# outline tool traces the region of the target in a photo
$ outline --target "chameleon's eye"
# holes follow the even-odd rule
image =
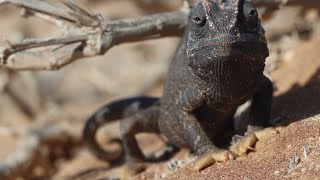
[[[243,14],[245,18],[246,21],[250,27],[253,27],[257,25],[258,19],[258,13],[256,9],[253,5],[253,4],[247,1],[247,2],[244,3],[243,8]]]
[[[206,23],[206,18],[204,17],[197,16],[193,18],[193,22],[197,25],[200,26],[204,26]]]
[[[202,6],[201,7],[199,3],[199,5],[193,8],[189,14],[189,18],[188,16],[189,21],[188,25],[190,30],[190,32],[193,36],[198,38],[204,35],[205,31],[204,31],[206,23],[206,16]]]

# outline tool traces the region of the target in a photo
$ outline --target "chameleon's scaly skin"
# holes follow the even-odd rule
[[[217,148],[215,144],[223,135],[225,130],[232,124],[236,110],[242,104],[251,98],[250,116],[249,125],[257,129],[268,125],[272,98],[272,82],[263,75],[265,60],[269,53],[263,29],[254,6],[250,2],[243,0],[204,0],[191,10],[188,20],[188,27],[174,57],[170,67],[163,94],[159,104],[158,100],[149,100],[149,104],[144,102],[149,98],[137,98],[121,108],[124,109],[132,109],[133,103],[138,102],[136,109],[122,120],[120,129],[127,160],[132,163],[140,163],[146,159],[137,145],[134,135],[140,132],[149,132],[162,133],[168,139],[168,143],[173,147],[190,148],[199,156],[195,169],[199,170],[216,160],[221,161],[234,158],[231,152]],[[94,151],[96,147],[92,148],[95,142],[94,135],[98,126],[111,120],[112,114],[118,112],[104,111],[110,107],[108,105],[96,113],[88,122],[84,134],[84,141],[97,155],[101,154]],[[97,123],[97,114],[104,114],[103,123]]]

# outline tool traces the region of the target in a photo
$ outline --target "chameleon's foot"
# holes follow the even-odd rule
[[[125,164],[124,165],[121,170],[121,180],[124,180],[131,179],[133,175],[135,175],[145,170],[147,166],[147,163],[139,162],[128,162]]]
[[[272,127],[267,128],[256,131],[254,131],[254,133],[258,139],[259,140],[264,139],[277,134],[279,133],[279,131]]]
[[[214,150],[209,152],[199,157],[196,161],[194,165],[194,170],[197,171],[201,171],[201,170],[214,164],[214,163],[218,161],[219,162],[227,161],[235,158],[235,157],[232,152],[231,152],[227,150]]]
[[[248,152],[249,150],[254,151],[255,149],[253,148],[256,143],[258,140],[257,135],[256,137],[255,133],[249,133],[243,137],[239,138],[237,136],[237,139],[235,143],[234,141],[229,149],[229,150],[235,154],[235,155],[240,156],[246,155]]]
[[[240,139],[237,135],[235,138],[238,139],[234,141],[229,149],[229,150],[236,155],[239,156],[248,155],[246,154],[250,151],[255,151],[254,147],[257,141],[268,137],[274,135],[278,133],[278,131],[274,128],[270,127],[272,128],[267,128],[259,130],[249,132],[243,137],[240,136]]]

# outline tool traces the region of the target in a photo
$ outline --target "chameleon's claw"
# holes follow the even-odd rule
[[[238,140],[230,146],[229,150],[238,156],[248,155],[246,154],[250,151],[248,150],[254,151],[256,150],[252,147],[256,144],[257,141],[268,137],[279,133],[278,132],[275,128],[269,127],[271,128],[267,128],[260,130],[250,132],[243,137],[241,138],[237,138]]]
[[[261,129],[263,130],[254,131],[254,133],[258,139],[259,140],[267,138],[274,135],[279,134],[279,131],[272,127],[268,127],[270,128]]]
[[[238,156],[241,156],[246,155],[249,150],[255,151],[255,149],[253,147],[256,143],[258,140],[257,135],[256,137],[255,133],[250,133],[239,139],[235,143],[231,145],[230,150],[232,152]]]
[[[133,175],[135,175],[145,170],[147,166],[147,163],[139,162],[128,162],[122,167],[121,172],[121,178],[119,179],[124,180],[131,179]]]
[[[229,150],[225,150],[219,151],[221,150],[214,150],[216,151],[212,151],[208,152],[202,156],[197,159],[194,165],[194,170],[198,172],[207,167],[208,167],[212,165],[216,163],[214,162],[221,162],[231,160],[235,158],[235,157],[232,152],[228,151]]]
[[[245,147],[249,150],[254,151],[256,151],[256,149],[252,147],[249,146]]]
[[[215,164],[216,161],[210,156],[204,156],[206,157],[202,157],[197,160],[196,161],[194,165],[194,170],[198,172],[199,172],[203,169],[212,165]]]

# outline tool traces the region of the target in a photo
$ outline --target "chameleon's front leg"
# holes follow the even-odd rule
[[[245,137],[241,138],[234,144],[229,148],[233,153],[239,156],[246,154],[248,150],[253,150],[252,146],[260,139],[277,133],[276,129],[271,127],[265,128],[269,126],[269,122],[271,114],[272,97],[273,91],[273,86],[272,81],[263,75],[259,81],[259,85],[253,97],[251,106],[250,107],[250,114],[248,127]]]
[[[253,97],[252,102],[250,114],[250,119],[249,126],[257,127],[255,128],[257,129],[265,127],[268,127],[270,118],[271,118],[271,110],[273,91],[273,86],[272,81],[265,76],[263,75],[261,78],[259,87],[258,87],[256,92]]]
[[[193,113],[195,109],[199,108],[201,106],[205,103],[205,97],[199,92],[195,88],[190,88],[183,92],[179,100],[179,106],[180,110],[178,119],[183,129],[184,138],[189,145],[195,153],[199,156],[194,165],[194,170],[199,171],[213,164],[217,161],[226,161],[230,159],[234,159],[233,154],[229,151],[220,149],[215,146],[204,130],[200,123],[196,117]]]

